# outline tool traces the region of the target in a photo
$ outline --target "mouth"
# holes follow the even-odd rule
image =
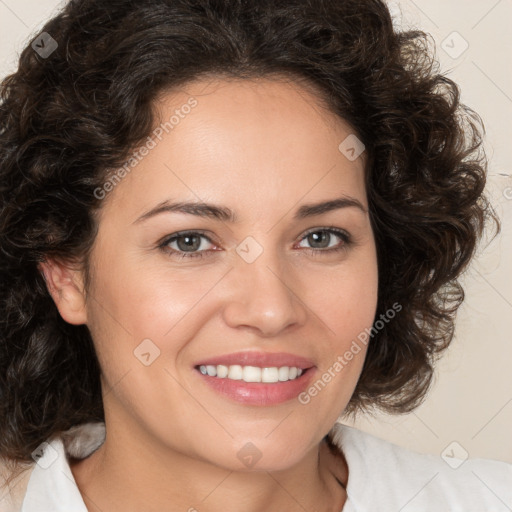
[[[282,403],[296,398],[308,385],[312,378],[315,367],[313,362],[302,357],[284,353],[242,352],[244,353],[230,354],[202,361],[195,365],[194,369],[201,380],[217,393],[230,400],[247,405],[254,405],[267,406]]]
[[[286,366],[276,367],[265,367],[232,365],[228,366],[224,365],[200,365],[199,370],[203,375],[207,375],[211,377],[222,378],[233,380],[242,380],[247,383],[252,383],[256,382],[263,383],[270,383],[285,382],[294,380],[301,376],[305,370],[294,366],[290,367]]]

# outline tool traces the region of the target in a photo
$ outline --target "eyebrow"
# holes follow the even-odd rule
[[[133,222],[133,224],[138,223],[163,213],[168,213],[173,212],[182,213],[234,223],[240,222],[236,213],[226,207],[209,203],[199,202],[182,202],[170,203],[167,199],[155,207],[144,213]],[[295,221],[314,216],[319,215],[342,208],[354,207],[360,210],[364,213],[367,213],[367,209],[355,198],[347,196],[330,200],[302,205],[296,212],[293,218]]]

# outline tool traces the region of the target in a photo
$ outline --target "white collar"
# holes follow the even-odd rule
[[[62,438],[57,437],[45,445],[43,455],[38,460],[31,473],[22,507],[20,512],[88,512],[69,466],[69,462]]]
[[[504,504],[512,502],[512,464],[489,459],[468,459],[455,470],[440,456],[417,453],[355,428],[337,422],[328,434],[344,454],[348,467],[347,499],[342,512],[372,512],[377,508],[382,511],[394,511],[411,512],[448,509],[469,512],[485,510],[493,512],[511,510]],[[68,457],[85,458],[104,442],[104,423],[80,425],[47,443],[43,455],[34,466],[29,480],[22,507],[19,512],[88,512],[70,469]]]
[[[20,512],[88,512],[69,466],[69,457],[84,458],[90,455],[104,442],[105,434],[103,423],[81,425],[66,432],[60,437],[56,437],[43,445],[44,451],[42,456],[34,466],[29,480],[22,507]],[[356,429],[337,423],[328,435],[335,435],[335,445],[341,441],[341,434],[344,429]],[[353,508],[346,503],[342,512],[356,512]],[[350,494],[352,482],[349,481],[347,490]]]

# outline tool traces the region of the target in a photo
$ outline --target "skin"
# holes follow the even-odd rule
[[[359,377],[366,353],[366,346],[305,406],[295,399],[273,406],[250,406],[227,399],[206,386],[193,366],[201,359],[244,350],[292,353],[315,361],[315,381],[346,351],[360,332],[373,324],[377,301],[377,259],[364,182],[364,154],[350,162],[337,147],[354,129],[325,109],[311,91],[295,83],[266,78],[255,80],[202,80],[163,96],[154,104],[161,120],[166,120],[192,96],[199,102],[106,197],[98,214],[99,230],[91,255],[91,288],[85,292],[82,270],[51,260],[40,266],[61,315],[69,324],[87,324],[93,338],[101,367],[107,435],[104,445],[83,461],[72,461],[72,471],[89,511],[191,510],[210,511],[342,510],[349,471],[342,453],[332,453],[322,440],[347,405]],[[163,201],[206,201],[231,208],[240,219],[237,223],[179,213],[164,213],[138,223],[134,220]],[[183,241],[160,249],[157,244],[174,233],[186,230],[203,230],[209,239],[200,238],[204,258],[170,257],[169,247],[185,253]],[[301,205],[343,197],[355,197],[367,211],[350,206],[297,221],[292,216]],[[343,240],[333,233],[319,246],[305,232],[331,226],[347,231],[353,242],[337,252],[325,253],[325,247],[343,246]],[[148,367],[133,355],[138,345],[149,337],[161,353]],[[264,251],[250,264],[235,250],[250,235]],[[245,467],[236,454],[250,441],[262,456],[254,467]]]

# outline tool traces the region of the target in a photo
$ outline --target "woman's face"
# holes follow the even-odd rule
[[[359,156],[351,127],[323,109],[314,97],[299,86],[271,80],[218,82],[198,81],[162,98],[157,105],[164,127],[156,130],[124,177],[101,189],[108,190],[100,211],[98,235],[92,251],[92,284],[86,306],[86,322],[92,334],[102,370],[107,427],[124,439],[131,439],[148,448],[169,451],[235,470],[250,468],[273,470],[288,468],[317,446],[347,405],[360,374],[366,352],[364,344],[349,362],[344,355],[358,335],[373,323],[377,299],[377,260],[364,183],[364,153]],[[349,200],[329,209],[311,206],[339,199]],[[181,210],[170,204],[191,204]],[[173,239],[178,232],[189,234]]]

